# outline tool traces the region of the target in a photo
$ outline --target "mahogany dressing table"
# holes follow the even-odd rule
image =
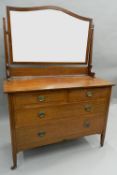
[[[100,143],[103,147],[105,136],[108,114],[112,83],[95,77],[95,73],[91,72],[92,66],[92,56],[93,36],[94,26],[91,18],[82,17],[70,11],[60,7],[50,6],[42,6],[40,7],[25,8],[11,7],[7,7],[7,29],[5,18],[3,18],[4,36],[6,67],[6,79],[4,82],[4,92],[8,95],[10,124],[11,132],[11,137],[13,160],[13,164],[12,169],[16,168],[17,164],[17,153],[24,150],[59,142],[65,140],[74,139],[93,134],[100,134]]]

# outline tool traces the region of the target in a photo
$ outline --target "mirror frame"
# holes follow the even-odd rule
[[[92,19],[90,18],[85,17],[81,16],[79,16],[79,15],[68,10],[61,7],[55,6],[47,6],[31,7],[24,7],[26,8],[20,7],[13,7],[7,6],[7,21],[9,37],[8,39],[9,45],[9,52],[10,60],[10,64],[41,64],[39,65],[44,64],[77,64],[84,65],[88,64],[89,58],[90,47],[91,39],[91,29],[90,31],[92,24]],[[51,9],[60,11],[65,13],[71,16],[84,21],[88,21],[89,23],[89,27],[87,43],[86,54],[85,62],[17,62],[13,61],[13,54],[12,43],[11,28],[10,15],[10,11],[27,11],[44,10],[48,10],[46,9]]]

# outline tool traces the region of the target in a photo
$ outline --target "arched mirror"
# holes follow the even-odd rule
[[[10,32],[10,45],[11,45],[10,49],[11,63],[78,63],[85,64],[87,63],[88,55],[89,29],[91,20],[92,19],[81,17],[69,11],[65,10],[61,8],[57,8],[51,7],[52,8],[43,7],[38,8],[8,8],[8,28]]]

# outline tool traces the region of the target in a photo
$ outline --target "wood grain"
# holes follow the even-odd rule
[[[89,101],[92,100],[92,99],[96,101],[97,100],[103,98],[105,98],[109,95],[110,91],[111,86],[110,88],[106,87],[100,87],[102,88],[98,87],[98,89],[96,86],[95,88],[81,89],[73,89],[69,90],[69,102],[74,102],[81,101],[81,99],[87,101],[85,100]],[[88,93],[91,93],[91,96],[88,96]]]
[[[36,127],[25,127],[20,129],[16,129],[17,141],[18,149],[27,149],[52,143],[56,142],[60,140],[63,140],[70,137],[72,135],[77,135],[77,137],[83,134],[86,135],[90,133],[91,134],[101,133],[103,128],[104,122],[104,118],[97,118],[89,117],[91,118],[81,119],[83,118],[78,119],[76,118],[71,120],[71,118],[67,119],[62,119],[50,121],[46,122],[46,124],[40,126],[40,125]],[[41,139],[38,135],[38,133],[42,131],[46,132],[45,136],[42,138]],[[86,122],[87,120],[90,124],[91,125],[87,128],[84,127],[84,122]]]
[[[15,111],[15,123],[16,128],[19,127],[31,126],[40,125],[47,122],[48,120],[61,119],[61,118],[66,119],[71,119],[71,120],[75,118],[80,119],[82,116],[82,118],[86,118],[88,116],[89,118],[93,116],[94,118],[98,117],[99,119],[100,117],[104,118],[105,116],[106,111],[107,107],[106,103],[107,99],[97,99],[97,101],[92,100],[88,101],[82,101],[79,103],[72,103],[57,105],[52,105],[44,107],[35,107],[27,106],[24,108],[20,108],[16,110]],[[86,111],[85,108],[86,105],[91,105],[91,111]],[[40,118],[40,112],[44,113],[44,117],[42,118]]]
[[[18,152],[23,150],[45,145],[71,139],[77,138],[88,135],[93,134],[101,134],[101,145],[103,145],[105,136],[107,119],[107,113],[109,105],[112,83],[96,78],[92,78],[88,76],[83,77],[71,76],[68,77],[54,77],[30,78],[19,78],[10,80],[6,82],[7,91],[10,99],[9,104],[11,113],[10,114],[11,127],[13,154],[13,168],[15,168],[17,164],[17,159],[16,157]],[[46,97],[46,100],[41,102],[37,100],[37,97],[41,95]],[[40,118],[40,112],[44,112],[44,118]],[[87,92],[91,92],[92,96],[87,96]],[[89,110],[85,107],[88,106]],[[41,137],[39,136],[41,132]]]
[[[7,93],[20,92],[36,91],[40,90],[57,89],[76,88],[84,88],[95,87],[108,86],[112,86],[113,84],[107,81],[97,78],[93,78],[89,76],[70,76],[64,77],[57,76],[53,77],[39,77],[41,78],[27,77],[19,78],[9,80],[5,80],[4,83],[4,92]]]
[[[15,67],[9,66],[9,70],[10,74],[11,77],[18,76],[18,77],[21,76],[51,76],[55,75],[53,76],[62,75],[77,75],[88,74],[88,68],[86,67],[79,67],[71,66],[73,67],[65,66],[51,66],[43,67],[45,66],[39,67]]]
[[[44,106],[50,104],[61,103],[59,102],[65,103],[67,98],[67,91],[63,90],[54,90],[52,91],[43,91],[28,93],[20,93],[14,94],[14,103],[15,109],[18,108],[23,108],[25,104],[26,105],[29,105],[34,106],[32,105],[37,104],[41,106],[44,105]],[[41,96],[45,97],[44,98],[44,101],[40,101],[39,98]]]

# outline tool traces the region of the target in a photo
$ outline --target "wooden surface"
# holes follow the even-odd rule
[[[107,81],[97,78],[93,78],[89,76],[69,76],[63,77],[57,76],[55,77],[43,77],[37,78],[31,77],[19,78],[7,80],[4,81],[4,92],[7,93],[31,91],[55,89],[73,88],[84,88],[93,87],[108,86],[112,86],[113,84]]]
[[[88,74],[88,67],[77,67],[73,66],[75,67],[71,66],[73,67],[65,66],[55,66],[41,67],[37,68],[39,67],[15,67],[9,66],[9,72],[11,77],[15,76],[19,76],[17,77],[22,76],[51,76],[55,75],[53,76],[64,75],[77,75]]]
[[[95,134],[101,134],[101,146],[103,146],[105,136],[107,120],[111,89],[112,84],[106,81],[95,78],[87,77],[60,77],[33,78],[13,79],[9,81],[5,81],[4,85],[8,88],[6,92],[9,94],[10,126],[11,125],[12,150],[13,156],[13,167],[11,168],[16,168],[17,164],[17,153],[24,150],[37,147],[44,145],[55,143],[65,140],[73,139],[88,135]],[[44,100],[40,100],[39,96],[44,97]],[[41,116],[40,113],[45,114]]]
[[[19,150],[33,148],[33,147],[45,145],[52,143],[59,142],[57,141],[64,140],[69,138],[73,138],[74,134],[76,137],[76,138],[82,134],[83,135],[87,135],[97,133],[101,133],[103,129],[104,120],[103,116],[102,118],[96,118],[92,116],[92,117],[87,118],[87,116],[85,119],[76,117],[77,118],[70,118],[48,121],[44,124],[36,126],[32,126],[21,128],[16,129],[16,134],[18,151]],[[42,131],[45,132],[45,136],[44,137],[40,137],[39,138],[38,133]],[[84,127],[85,122],[89,122],[90,127]]]
[[[18,109],[25,107],[26,105],[30,107],[30,105],[32,106],[34,105],[38,107],[39,104],[39,106],[43,106],[54,105],[55,103],[64,104],[70,102],[80,102],[81,100],[84,101],[94,100],[95,102],[95,99],[104,98],[107,96],[108,96],[108,87],[95,88],[81,89],[72,89],[64,90],[66,89],[54,90],[50,90],[34,92],[22,92],[13,95],[14,97],[14,101],[15,107],[13,108]],[[40,102],[38,98],[40,96],[44,96],[45,100]],[[88,94],[86,94],[90,92],[91,94],[92,92],[92,96],[90,97],[88,97]]]
[[[35,92],[31,92],[23,93],[25,92],[14,94],[14,98],[15,108],[20,108],[21,106],[21,108],[26,105],[37,105],[35,104],[42,106],[50,105],[51,104],[53,105],[55,103],[65,103],[66,101],[67,95],[67,91],[66,91],[62,89],[63,90],[56,90],[50,91],[52,90],[43,91]],[[42,96],[44,97],[44,101],[39,101],[39,97]]]
[[[82,101],[78,103],[69,103],[57,105],[58,104],[47,106],[41,106],[43,107],[37,106],[26,106],[23,108],[20,107],[19,109],[15,110],[15,126],[16,128],[28,126],[35,126],[40,125],[45,123],[49,120],[53,120],[58,119],[58,120],[63,118],[65,119],[70,118],[71,120],[75,118],[81,118],[85,119],[86,117],[90,119],[91,117],[96,118],[96,117],[99,118],[104,116],[107,108],[105,99],[101,99],[101,100],[98,99],[97,101],[91,100],[90,102],[88,101]],[[86,111],[85,108],[88,105],[92,106],[90,111]],[[42,112],[45,114],[43,118],[40,117],[40,113]]]

